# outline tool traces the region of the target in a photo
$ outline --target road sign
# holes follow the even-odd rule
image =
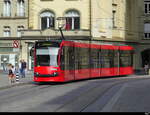
[[[13,40],[13,48],[19,48],[19,41],[17,40]]]

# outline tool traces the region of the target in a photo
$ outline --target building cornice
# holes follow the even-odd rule
[[[21,19],[25,20],[23,19],[28,19],[28,17],[0,17],[0,20],[17,20],[15,19],[23,20]]]

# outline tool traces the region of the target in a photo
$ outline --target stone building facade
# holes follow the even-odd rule
[[[28,0],[0,0],[0,15],[5,11],[3,8],[6,1],[11,1],[8,3],[17,4],[13,6],[11,6],[12,10],[13,8],[11,16],[6,17],[0,16],[0,23],[3,23],[0,26],[0,39],[1,39],[0,43],[5,42],[9,42],[10,48],[17,52],[16,54],[18,54],[16,60],[24,58],[28,63],[28,69],[31,69],[33,66],[33,62],[30,56],[29,57],[29,52],[33,44],[36,40],[45,39],[56,39],[61,36],[58,30],[58,24],[57,17],[65,17],[66,23],[63,29],[63,33],[67,39],[86,39],[99,40],[105,43],[115,43],[129,45],[133,46],[135,48],[134,61],[134,69],[141,69],[143,63],[141,55],[143,50],[148,49],[148,40],[145,41],[144,36],[144,22],[145,18],[144,9],[144,0]],[[3,39],[10,39],[14,40],[15,39],[19,41],[21,48],[15,49],[10,45],[13,41],[8,41]],[[4,37],[4,32],[6,35],[11,28],[11,35],[8,37]],[[18,17],[19,10],[18,12],[17,8],[21,9],[21,13],[25,13]],[[20,33],[17,34],[17,30],[21,30]],[[9,6],[5,5],[7,10]],[[6,30],[6,34],[4,31]],[[145,55],[148,53],[144,53]]]
[[[20,49],[18,48],[13,48],[13,40],[17,39],[20,44],[21,30],[28,29],[28,14],[29,16],[28,9],[28,0],[0,0],[0,69],[4,69],[5,71],[6,66],[8,63],[12,63],[14,65],[18,65],[19,56],[17,55],[20,55]]]

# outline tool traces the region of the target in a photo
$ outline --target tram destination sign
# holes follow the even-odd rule
[[[57,42],[51,42],[45,41],[47,42],[40,42],[37,44],[36,45],[37,49],[39,47],[59,47],[60,44]]]

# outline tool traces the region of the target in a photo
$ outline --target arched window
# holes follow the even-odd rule
[[[4,26],[4,30],[3,33],[4,31],[3,36],[6,37],[10,37],[11,33],[10,26]]]
[[[11,0],[4,0],[4,5],[3,10],[4,16],[11,16]]]
[[[24,0],[18,0],[17,3],[17,16],[25,16],[25,4]]]
[[[68,10],[70,11],[67,11],[65,15],[66,19],[66,30],[73,30],[80,29],[80,16],[78,11],[72,10]]]
[[[18,26],[17,29],[17,36],[20,37],[21,37],[21,32],[24,28],[24,26]]]
[[[41,21],[41,27],[42,31],[44,29],[50,28],[54,28],[55,27],[55,23],[54,18],[55,17],[54,13],[47,11],[40,14],[42,15],[40,15]]]
[[[144,2],[145,14],[150,14],[150,0],[144,0]]]

